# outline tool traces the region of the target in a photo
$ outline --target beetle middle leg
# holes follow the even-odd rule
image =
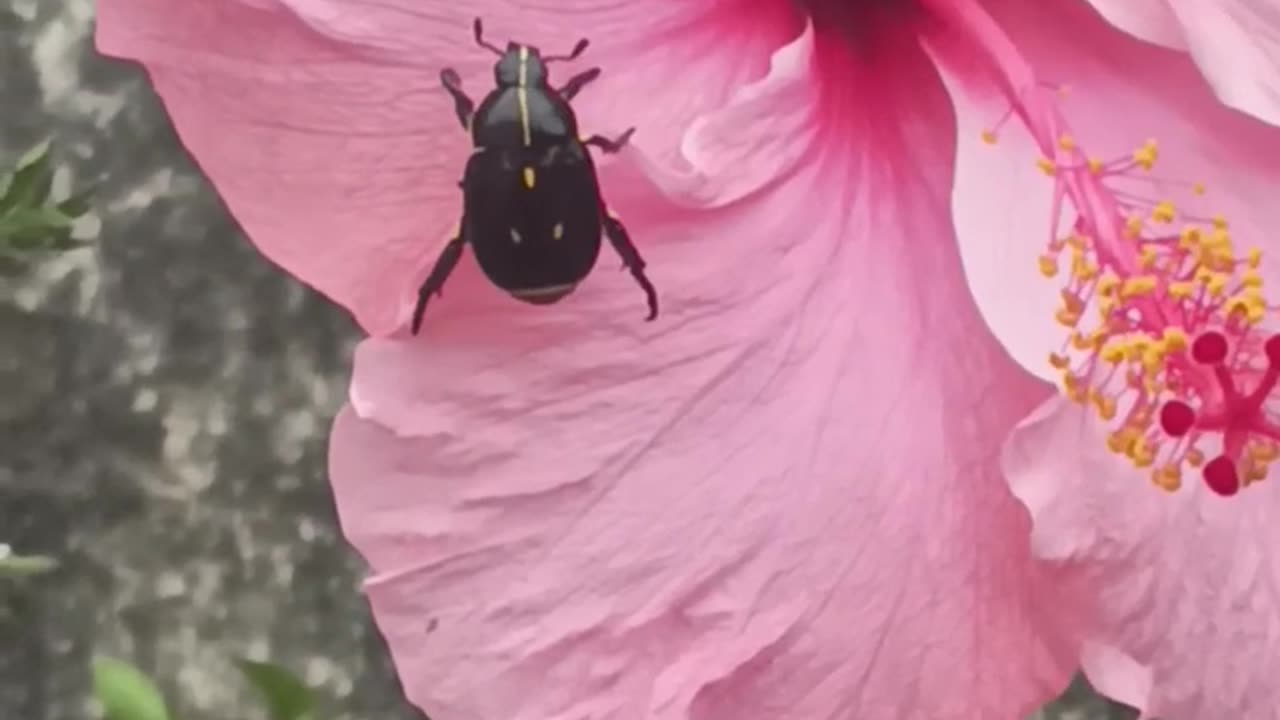
[[[612,246],[622,259],[625,267],[645,293],[649,311],[646,321],[653,321],[658,316],[658,303],[656,290],[644,272],[646,264],[631,240],[627,231],[619,219],[605,208],[603,228]]]
[[[447,243],[437,259],[427,278],[420,288],[417,302],[413,315],[411,329],[413,335],[418,335],[426,307],[431,295],[442,296],[442,289],[443,285],[460,260],[465,242],[463,233],[460,228],[455,236]]]
[[[446,68],[440,72],[441,82],[445,90],[449,93],[453,100],[457,117],[464,129],[469,130],[475,107],[474,102],[466,95],[461,86],[461,79],[457,71],[451,68]]]
[[[599,147],[603,152],[610,153],[615,153],[619,151],[629,142],[631,137],[636,130],[633,126],[616,138],[612,139],[599,135],[593,135],[581,141],[583,145]]]
[[[570,101],[587,85],[599,77],[602,71],[598,66],[584,71],[570,78],[558,91],[565,101]]]

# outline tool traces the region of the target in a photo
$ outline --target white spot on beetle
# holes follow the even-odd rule
[[[515,227],[510,227],[510,234],[511,238],[515,244],[520,244],[523,239],[520,233]]]

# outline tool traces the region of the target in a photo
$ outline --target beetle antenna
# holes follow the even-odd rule
[[[546,56],[542,58],[544,62],[567,61],[571,61],[577,58],[585,51],[589,44],[588,38],[581,38],[574,47],[571,52],[566,55]]]
[[[500,56],[504,54],[502,50],[483,38],[483,28],[481,18],[476,17],[473,25],[475,42],[480,46]]]

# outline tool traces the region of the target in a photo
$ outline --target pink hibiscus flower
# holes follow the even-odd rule
[[[1047,0],[661,2],[433,3],[411,0],[103,0],[98,35],[102,50],[143,60],[183,139],[265,255],[351,310],[373,337],[358,348],[349,406],[335,421],[330,470],[345,533],[374,570],[366,589],[411,699],[439,720],[653,719],[1020,718],[1057,691],[1080,662],[1106,692],[1169,718],[1276,718],[1280,692],[1267,673],[1280,627],[1262,513],[1273,483],[1251,484],[1270,447],[1253,436],[1219,449],[1206,422],[1226,397],[1185,390],[1221,369],[1255,381],[1265,346],[1247,257],[1203,261],[1242,307],[1202,300],[1182,351],[1168,321],[1147,342],[1161,396],[1106,383],[1093,371],[1113,339],[1096,322],[1104,270],[1115,276],[1112,310],[1125,317],[1169,309],[1170,257],[1214,255],[1214,232],[1157,246],[1168,213],[1182,223],[1183,197],[1165,208],[1165,185],[1186,196],[1201,181],[1238,234],[1258,243],[1270,207],[1257,199],[1276,163],[1276,66],[1257,29],[1280,25],[1264,12],[1244,22],[1244,0],[1205,0],[1195,13],[1158,2]],[[662,298],[663,316],[648,324],[632,278],[603,263],[572,296],[549,308],[521,305],[486,283],[465,258],[414,339],[404,333],[418,287],[458,218],[458,178],[470,148],[436,79],[443,66],[455,66],[475,97],[490,85],[492,56],[471,45],[469,22],[480,14],[492,35],[566,50],[584,34],[594,45],[560,80],[590,63],[605,72],[574,101],[587,133],[638,129],[627,151],[600,161],[604,194],[626,220]],[[1256,503],[1224,502],[1195,483],[1167,496],[1142,478],[1191,456],[1189,441],[1207,459],[1223,451]],[[1181,361],[1210,321],[1246,360],[1196,365]],[[1173,399],[1192,417],[1179,439],[1130,422],[1134,406],[1155,416]],[[1066,390],[1092,407],[1056,401],[1049,355],[1073,377]],[[1164,184],[1130,182],[1157,159]],[[1111,27],[1120,28],[1192,53],[1150,47]],[[1126,238],[1135,207],[1152,215]],[[1154,252],[1165,276],[1142,264]]]

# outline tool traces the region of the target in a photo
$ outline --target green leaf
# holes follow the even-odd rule
[[[0,251],[23,253],[52,249],[71,249],[72,220],[53,208],[17,209],[6,217],[0,217]]]
[[[55,570],[58,566],[57,560],[51,557],[43,556],[25,556],[12,554],[7,545],[0,544],[0,579],[11,579],[28,577],[47,573]]]
[[[312,717],[315,705],[315,699],[312,691],[302,681],[289,671],[277,665],[239,658],[235,663],[240,671],[262,696],[272,720],[302,720]]]
[[[94,659],[92,670],[95,695],[103,707],[108,720],[169,720],[170,716],[164,700],[159,691],[149,678],[135,667],[125,662],[109,658]]]
[[[71,229],[65,228],[51,232],[49,236],[50,240],[49,245],[53,250],[64,251],[69,251],[89,247],[94,244],[91,240],[74,238],[71,234]]]
[[[50,154],[51,146],[51,141],[47,139],[46,140],[34,146],[25,152],[19,159],[15,168],[20,170],[26,168],[43,163],[47,163]]]
[[[16,209],[35,208],[43,205],[47,200],[51,191],[54,169],[51,162],[50,143],[46,141],[28,151],[20,159],[4,194],[0,199],[0,215],[4,215]]]
[[[58,211],[67,216],[74,219],[86,215],[92,207],[91,200],[96,190],[96,186],[90,186],[79,191],[68,198],[58,203],[54,206]]]
[[[74,225],[74,219],[66,215],[54,207],[26,207],[16,209],[0,219],[0,236],[9,235],[35,230],[50,230],[62,228],[69,228]]]

